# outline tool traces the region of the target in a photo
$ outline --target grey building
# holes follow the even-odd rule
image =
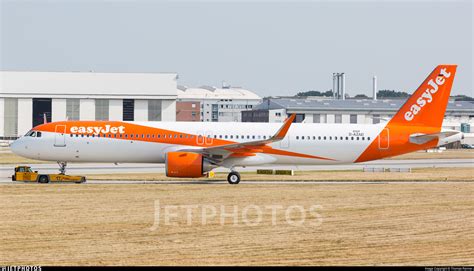
[[[405,100],[364,100],[353,99],[339,100],[309,97],[311,98],[266,98],[252,110],[247,110],[242,112],[242,122],[283,122],[287,115],[294,113],[297,114],[296,122],[315,123],[355,123],[362,124],[379,123],[389,120],[399,109],[404,104]],[[442,127],[451,129],[460,130],[463,123],[474,125],[474,103],[466,101],[449,101]]]

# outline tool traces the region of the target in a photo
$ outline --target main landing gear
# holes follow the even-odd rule
[[[232,170],[229,174],[228,173],[227,179],[230,185],[231,184],[237,184],[239,183],[241,178],[239,173],[235,171]]]
[[[66,170],[67,162],[59,162],[58,160],[57,164],[58,162],[60,174],[65,175]]]

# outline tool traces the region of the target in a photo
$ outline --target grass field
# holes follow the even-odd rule
[[[312,180],[335,181],[331,184],[246,184],[233,186],[226,184],[30,184],[0,184],[0,265],[264,265],[474,265],[474,196],[474,168],[417,168],[410,173],[346,171],[297,171],[295,176],[272,176],[243,172],[241,181],[250,183],[256,180]],[[208,218],[208,223],[202,224],[203,212],[193,212],[193,222],[189,223],[183,210],[170,220],[176,225],[166,225],[160,215],[160,227],[151,231],[156,216],[155,207],[157,199],[160,204],[160,214],[165,214],[165,206],[211,206],[217,209],[224,208],[227,214],[232,213],[234,206],[238,211],[237,223],[227,217],[221,222],[218,216]],[[88,180],[164,180],[163,174],[138,174],[87,174]],[[447,151],[443,153],[416,153],[407,155],[404,159],[473,158],[473,151]],[[291,206],[303,207],[304,212],[290,215],[297,220],[304,214],[306,220],[299,226],[288,224],[285,211],[277,212],[274,218],[272,210],[265,207],[277,204],[287,211]],[[261,209],[261,222],[251,226],[242,221],[243,211],[250,205]],[[0,163],[18,164],[31,162],[7,152],[0,152]],[[377,184],[349,184],[336,181],[384,181]],[[312,205],[318,205],[319,221],[308,210]],[[247,216],[253,223],[259,218],[254,211]],[[218,173],[215,180],[224,180],[227,175]],[[390,183],[390,181],[408,181],[405,183]]]
[[[261,185],[175,184],[136,185],[110,184],[97,185],[55,184],[13,184],[0,186],[0,218],[0,265],[207,265],[212,264],[229,265],[255,265],[259,264],[300,265],[474,265],[474,246],[474,182],[444,183],[400,184],[337,184]],[[322,223],[318,226],[310,224],[315,218],[308,215],[308,220],[299,227],[286,223],[285,212],[277,212],[274,226],[270,209],[263,209],[261,224],[250,226],[239,222],[235,226],[231,218],[225,219],[223,224],[216,218],[203,226],[200,213],[189,225],[184,214],[172,219],[178,225],[161,225],[154,231],[150,230],[155,216],[154,207],[156,199],[160,201],[161,213],[165,205],[199,205],[224,206],[229,214],[235,204],[240,211],[249,205],[263,206],[277,204],[286,208],[292,205],[302,206],[306,209],[312,205],[321,205],[319,212]]]

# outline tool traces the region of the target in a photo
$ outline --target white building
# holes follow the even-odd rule
[[[178,103],[183,102],[200,102],[200,120],[207,122],[241,122],[241,112],[245,110],[251,110],[255,106],[260,103],[262,99],[254,93],[245,89],[237,87],[229,87],[219,88],[206,86],[198,88],[189,88],[181,86],[178,86]]]
[[[24,134],[33,127],[42,123],[45,115],[48,121],[75,120],[157,121],[175,121],[176,113],[177,81],[177,74],[173,73],[106,73],[84,72],[38,72],[0,71],[0,140],[14,138]]]

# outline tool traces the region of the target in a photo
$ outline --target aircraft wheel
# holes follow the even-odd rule
[[[237,184],[239,183],[241,178],[239,173],[234,171],[233,171],[229,173],[227,179],[230,185],[231,184]]]

